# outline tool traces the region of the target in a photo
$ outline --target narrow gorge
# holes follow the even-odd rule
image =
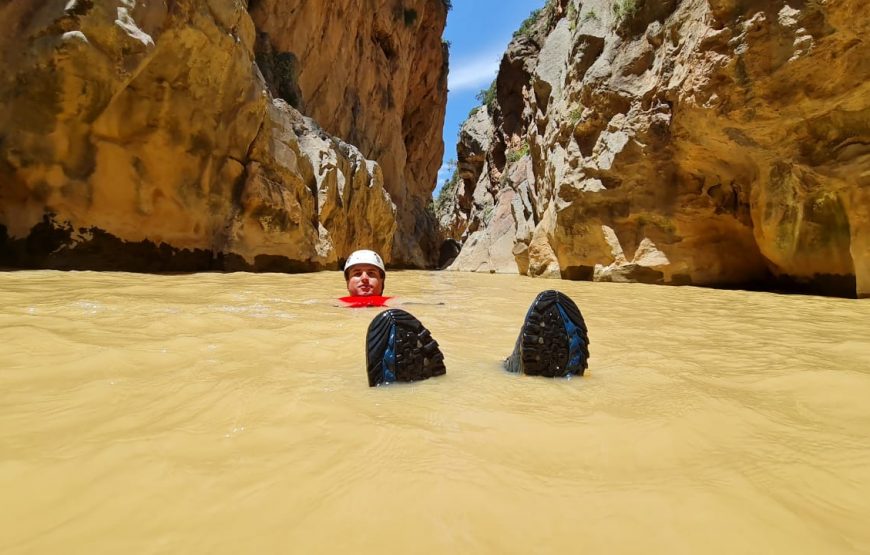
[[[0,264],[7,267],[152,271],[244,270],[267,271],[308,271],[333,268],[357,246],[377,248],[393,266],[432,267],[437,244],[436,221],[427,209],[444,149],[440,136],[447,95],[447,52],[441,41],[448,6],[441,0],[382,0],[319,2],[294,0],[51,1],[6,2],[0,8],[3,32],[0,44],[5,67],[0,86]]]
[[[445,149],[441,136],[448,94],[449,46],[442,38],[450,2],[443,0],[339,0],[327,3],[297,0],[36,1],[0,5],[0,47],[6,69],[0,79],[0,267],[9,268],[88,269],[154,272],[219,270],[297,272],[336,269],[355,247],[375,248],[392,267],[507,273],[549,278],[745,288],[867,297],[870,291],[870,53],[865,40],[869,19],[860,0],[548,0],[517,30],[482,105],[468,116],[456,144],[456,172],[434,204],[431,198]]]

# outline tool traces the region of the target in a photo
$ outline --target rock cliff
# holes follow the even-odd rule
[[[496,82],[495,100],[472,115],[460,132],[458,183],[438,213],[444,234],[464,244],[451,269],[519,273],[572,279],[795,289],[847,296],[870,296],[870,50],[866,42],[869,17],[861,0],[551,0],[515,37],[503,57]]]
[[[148,271],[227,269],[297,271],[333,268],[355,247],[377,248],[393,265],[433,265],[436,257],[434,219],[425,215],[443,147],[439,137],[446,99],[446,53],[440,39],[447,13],[443,0],[336,2],[209,0],[139,1],[43,0],[0,4],[0,50],[5,67],[0,88],[0,265],[20,267],[116,269]]]

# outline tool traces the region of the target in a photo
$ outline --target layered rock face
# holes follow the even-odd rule
[[[0,8],[0,46],[6,70],[0,80],[0,266],[117,269],[148,271],[226,269],[294,271],[334,268],[355,247],[375,248],[396,264],[433,264],[438,252],[422,238],[428,231],[411,220],[434,185],[437,169],[428,162],[434,148],[423,152],[415,141],[429,133],[439,136],[446,95],[446,64],[439,37],[447,14],[442,0],[406,0],[403,5],[418,15],[412,22],[404,9],[378,15],[379,28],[359,26],[356,36],[340,25],[306,44],[309,51],[384,39],[398,41],[393,70],[407,74],[417,62],[435,74],[395,81],[363,55],[342,59],[344,74],[331,73],[327,85],[310,91],[306,81],[294,82],[298,59],[328,65],[327,58],[294,58],[273,41],[281,32],[299,32],[308,25],[323,32],[322,22],[312,20],[319,8],[300,11],[293,28],[258,29],[246,3],[234,0],[156,2],[75,0],[65,3],[44,1],[7,3]],[[401,99],[389,117],[382,115],[373,91],[384,89]],[[350,108],[317,99],[332,99],[337,89],[347,96],[370,95]],[[364,9],[387,9],[370,2],[368,6],[347,6],[344,14],[372,18]],[[357,89],[359,75],[371,75],[372,90]],[[332,110],[324,125],[307,116]],[[403,39],[416,33],[426,37],[418,43]],[[254,15],[268,5],[249,6]]]
[[[870,51],[865,40],[869,19],[861,1],[612,0],[550,1],[526,33],[515,38],[503,58],[497,81],[497,102],[475,114],[463,127],[458,155],[463,182],[440,217],[446,234],[465,243],[452,269],[512,272],[568,278],[718,286],[785,287],[845,296],[870,296]]]
[[[259,40],[267,45],[272,59],[277,61],[276,82],[284,79],[298,86],[298,107],[317,121],[327,131],[357,146],[367,157],[378,160],[383,172],[385,187],[398,208],[398,228],[393,245],[392,262],[416,267],[431,265],[437,244],[437,224],[426,207],[431,201],[431,195],[444,152],[441,136],[446,105],[447,52],[442,50],[441,36],[445,24],[446,12],[442,0],[332,0],[328,2],[305,0],[251,0],[251,14],[259,34]],[[281,74],[281,59],[286,70]]]

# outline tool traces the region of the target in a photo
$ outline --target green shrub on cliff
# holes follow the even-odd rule
[[[581,121],[583,114],[583,106],[578,106],[580,107],[576,107],[570,111],[569,116],[570,121],[574,126]]]
[[[521,23],[519,28],[513,34],[514,38],[521,36],[531,37],[533,28],[538,21],[542,19],[548,21],[548,28],[551,28],[559,18],[561,10],[558,0],[547,0],[543,7],[532,11],[528,17]],[[573,8],[576,12],[573,2],[568,5],[568,13],[570,19],[570,13]]]
[[[509,150],[506,157],[508,162],[513,163],[517,162],[523,157],[529,154],[530,149],[527,142],[523,141],[521,145],[515,149]]]
[[[640,8],[638,0],[615,0],[611,7],[617,23],[621,23],[622,21],[635,15]]]
[[[482,220],[484,225],[488,225],[492,219],[494,212],[494,206],[488,205],[484,207],[482,214]]]
[[[453,173],[449,179],[440,190],[433,207],[436,215],[440,215],[452,198],[460,181],[460,178],[457,165],[455,160],[452,160],[447,163],[453,167]]]
[[[518,29],[513,33],[513,37],[524,36],[529,36],[531,32],[532,27],[538,18],[542,10],[540,7],[539,9],[533,10],[527,18],[523,21]]]
[[[487,89],[483,89],[477,93],[475,97],[481,104],[486,106],[490,113],[492,113],[496,97],[496,81],[495,78]]]

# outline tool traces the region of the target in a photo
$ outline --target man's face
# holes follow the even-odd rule
[[[347,287],[348,291],[351,296],[380,296],[383,290],[383,281],[381,277],[381,272],[379,268],[370,264],[359,264],[351,267],[348,271]]]

